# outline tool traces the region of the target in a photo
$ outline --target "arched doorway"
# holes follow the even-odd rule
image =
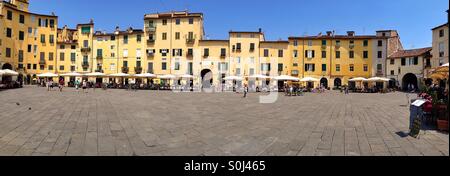
[[[201,71],[202,87],[203,88],[211,88],[211,87],[213,83],[213,75],[211,70],[209,69],[205,69]]]
[[[393,78],[389,80],[389,88],[396,88],[397,86],[396,82],[397,84],[397,81]]]
[[[334,87],[339,89],[342,85],[342,80],[339,78],[335,78],[334,83]]]
[[[328,80],[326,78],[322,78],[320,81],[320,85],[324,87],[324,88],[328,88]]]
[[[3,63],[2,69],[8,69],[12,70],[13,69],[11,64],[7,63],[5,63],[4,65]]]
[[[411,73],[409,73],[405,75],[404,76],[402,80],[402,89],[405,91],[410,91],[417,90],[418,88],[418,83],[417,76]]]

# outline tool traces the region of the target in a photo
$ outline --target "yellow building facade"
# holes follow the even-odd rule
[[[35,79],[37,74],[47,72],[51,72],[55,73],[57,71],[56,64],[56,42],[58,21],[56,15],[49,15],[37,14],[29,12],[28,9],[29,4],[28,0],[12,0],[8,2],[4,1],[0,2],[1,22],[0,22],[2,30],[4,30],[0,36],[0,69],[10,69],[18,71],[20,73],[19,80],[30,83]]]
[[[101,72],[107,74],[126,73],[130,74],[151,73],[158,75],[193,75],[191,85],[213,84],[209,86],[219,87],[225,84],[224,77],[229,76],[237,76],[244,77],[244,81],[237,81],[238,85],[248,84],[251,88],[262,83],[248,78],[253,75],[266,75],[270,76],[287,75],[300,78],[311,77],[321,80],[313,85],[332,88],[350,84],[349,79],[357,77],[369,78],[375,76],[386,76],[386,63],[389,56],[402,49],[397,31],[391,30],[377,31],[375,35],[357,35],[351,31],[344,35],[337,35],[332,32],[328,32],[324,35],[312,36],[290,37],[285,41],[266,41],[264,33],[261,29],[254,31],[230,31],[228,39],[206,39],[202,13],[191,13],[186,11],[148,14],[144,15],[144,22],[143,29],[137,29],[129,28],[121,31],[118,26],[113,32],[96,31],[93,19],[88,23],[78,24],[72,29],[66,26],[58,29],[57,16],[38,15],[28,12],[28,1],[22,0],[16,0],[9,3],[2,2],[1,25],[12,30],[11,36],[8,32],[0,34],[1,40],[0,44],[1,50],[0,60],[3,65],[11,65],[13,70],[18,70],[25,75],[33,76],[40,73],[51,72],[60,74],[74,72],[82,74],[96,72]],[[25,32],[24,41],[18,39],[20,30]],[[26,21],[22,24],[20,15],[24,15]],[[73,77],[64,77],[65,80],[73,80]],[[13,20],[9,19],[12,12]]]

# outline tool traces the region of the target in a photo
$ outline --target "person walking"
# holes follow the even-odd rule
[[[61,79],[59,81],[59,88],[60,92],[62,92],[64,85],[64,81],[65,80]]]
[[[82,84],[82,88],[84,93],[87,93],[86,88],[87,90],[87,84],[86,80],[83,80]]]
[[[75,81],[75,87],[77,91],[78,91],[80,83],[78,79]]]
[[[246,84],[244,84],[244,94],[243,98],[246,98],[247,97],[248,89],[248,85]]]

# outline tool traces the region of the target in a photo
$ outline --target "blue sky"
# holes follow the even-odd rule
[[[97,30],[104,30],[111,31],[117,26],[124,28],[131,26],[135,28],[143,28],[143,15],[149,13],[162,12],[174,10],[188,10],[192,12],[203,12],[205,20],[205,29],[207,36],[211,39],[226,39],[229,30],[250,30],[255,31],[262,28],[266,35],[266,40],[286,39],[290,36],[313,35],[330,30],[334,30],[340,34],[345,34],[347,30],[352,30],[359,34],[374,34],[376,30],[385,29],[397,29],[400,34],[404,47],[409,48],[426,47],[431,46],[432,37],[431,32],[432,28],[447,22],[445,11],[449,8],[448,0],[31,0],[30,8],[33,12],[49,14],[54,11],[59,17],[59,23],[60,27],[66,24],[72,28],[79,23],[86,23],[93,17]]]

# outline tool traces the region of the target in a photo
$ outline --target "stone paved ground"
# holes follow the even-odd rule
[[[122,90],[98,90],[86,94],[77,92],[73,89],[67,89],[62,93],[56,91],[48,92],[44,88],[28,87],[22,89],[0,91],[0,155],[115,155],[265,155],[315,155],[319,156],[328,155],[368,156],[373,155],[449,155],[449,135],[429,130],[418,139],[407,137],[402,137],[401,132],[408,133],[408,111],[406,95],[402,93],[380,94],[353,94],[346,96],[335,91],[324,94],[307,94],[303,97],[281,97],[275,104],[258,104],[258,94],[250,94],[248,99],[243,99],[240,95],[232,93],[213,94],[195,93],[181,93],[146,91],[131,92]]]

